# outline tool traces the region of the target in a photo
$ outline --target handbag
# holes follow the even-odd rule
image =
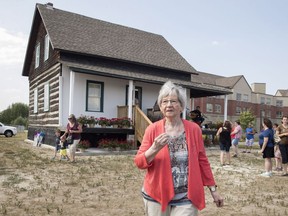
[[[71,134],[69,135],[68,135],[66,139],[68,145],[69,144],[73,144],[73,138]]]

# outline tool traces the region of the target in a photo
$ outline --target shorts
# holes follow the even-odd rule
[[[61,144],[60,146],[59,144],[55,146],[55,151],[57,151],[61,149]]]
[[[249,147],[253,145],[254,141],[253,137],[252,139],[247,139],[246,137],[246,144],[245,142],[246,146],[248,146]]]
[[[232,144],[236,146],[237,145],[238,145],[240,139],[239,138],[235,138],[232,140]]]
[[[63,156],[67,156],[67,150],[65,149],[60,149],[60,155]]]
[[[286,144],[279,144],[279,148],[281,153],[282,161],[283,164],[287,164],[288,162],[288,145]]]
[[[222,151],[229,152],[230,150],[230,146],[232,145],[228,145],[220,143],[220,150]]]
[[[263,158],[274,158],[275,157],[274,154],[274,147],[270,147],[266,146],[266,148],[264,150],[263,154]]]

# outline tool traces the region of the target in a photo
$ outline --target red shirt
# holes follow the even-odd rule
[[[175,196],[174,191],[170,159],[169,150],[167,145],[162,149],[158,153],[149,165],[144,154],[146,150],[148,150],[157,136],[164,132],[165,118],[148,126],[145,132],[142,143],[134,159],[134,162],[139,169],[148,169],[144,181],[144,189],[147,194],[160,203],[164,212],[169,202]],[[204,186],[211,186],[215,185],[214,179],[208,159],[205,150],[202,136],[202,132],[198,125],[192,122],[183,119],[188,150],[188,190],[187,197],[193,204],[196,207],[200,210],[205,207],[205,201]]]

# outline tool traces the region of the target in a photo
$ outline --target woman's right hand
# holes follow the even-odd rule
[[[147,160],[148,163],[151,163],[157,154],[163,147],[167,145],[171,137],[167,134],[165,133],[163,133],[161,134],[155,138],[153,143],[151,147],[145,152],[145,156]]]
[[[155,138],[155,139],[152,145],[152,148],[154,148],[154,150],[159,151],[165,146],[166,146],[171,138],[171,136],[165,133],[163,133],[161,134]]]

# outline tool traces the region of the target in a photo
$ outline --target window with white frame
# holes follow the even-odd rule
[[[260,97],[260,104],[265,104],[265,97]]]
[[[102,112],[103,110],[103,99],[104,91],[103,93],[104,87],[104,83],[102,82],[91,81],[87,81],[86,102],[86,110],[89,111]]]
[[[36,89],[38,88],[34,89],[34,107],[33,112],[36,113],[38,112],[38,89]]]
[[[40,59],[40,44],[39,42],[36,46],[35,55],[35,68],[38,68],[39,67]]]
[[[271,98],[266,98],[266,103],[267,105],[271,105]]]
[[[44,111],[49,111],[50,96],[49,89],[50,89],[49,87],[49,83],[48,83],[44,85]]]
[[[243,96],[239,93],[236,94],[236,99],[237,101],[241,101],[242,97]]]
[[[241,113],[241,107],[236,107],[236,115],[240,115]]]
[[[45,37],[44,46],[44,61],[46,61],[49,57],[49,38],[48,33]]]
[[[247,94],[243,94],[243,100],[244,102],[248,102],[249,98],[249,95]]]
[[[283,116],[283,112],[281,111],[276,111],[276,118],[282,118]]]
[[[281,100],[276,100],[276,106],[278,107],[282,107],[283,105],[283,101]]]
[[[269,119],[271,116],[271,111],[270,110],[266,110],[266,115]]]
[[[221,113],[221,105],[219,104],[215,104],[215,112],[217,113]]]
[[[206,106],[206,112],[213,112],[213,105],[211,103],[207,103]]]

